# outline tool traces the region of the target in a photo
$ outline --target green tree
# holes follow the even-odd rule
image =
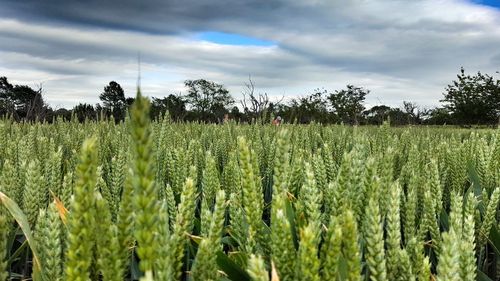
[[[185,85],[188,89],[188,93],[186,97],[187,101],[203,121],[214,121],[221,120],[226,112],[227,114],[227,107],[233,104],[234,100],[229,93],[229,92],[223,85],[203,79],[199,79],[197,80],[186,80]]]
[[[383,105],[377,105],[379,106],[374,106],[368,110],[365,111],[364,114],[368,124],[377,125],[381,125],[384,121],[388,119],[391,109],[389,106]]]
[[[230,114],[231,118],[240,122],[245,120],[244,115],[239,109],[237,106],[233,106],[230,111]]]
[[[25,119],[30,121],[41,120],[45,120],[48,114],[48,112],[52,111],[45,102],[42,95],[42,89],[40,86],[38,90],[35,90],[27,86],[23,86],[23,91],[19,93],[28,94],[25,96],[20,96],[26,98],[20,101],[20,109],[22,109],[23,115]],[[16,90],[17,86],[13,89]]]
[[[425,120],[425,124],[437,125],[454,124],[454,121],[448,109],[444,108],[435,108],[429,111],[429,118]]]
[[[327,106],[327,101],[325,100],[326,90],[315,89],[313,93],[304,97],[299,98],[291,101],[291,106],[295,112],[297,121],[301,123],[308,123],[312,121],[317,122],[323,123],[327,123],[328,121],[329,114]]]
[[[425,118],[429,115],[430,111],[430,110],[420,107],[414,102],[407,101],[403,101],[403,108],[402,106],[403,111],[406,115],[407,116],[408,124],[422,124]]]
[[[183,120],[186,114],[186,102],[182,96],[170,94],[169,96],[162,98],[152,98],[151,115],[154,118],[158,117],[161,114],[165,114],[166,111],[168,111],[171,118],[177,121]]]
[[[126,101],[124,91],[120,85],[116,81],[111,81],[108,85],[104,87],[104,91],[100,94],[99,98],[103,103],[103,108],[110,114],[112,114],[117,121],[122,120],[124,116],[125,110]]]
[[[347,89],[340,90],[330,94],[328,98],[334,111],[334,112],[341,121],[347,124],[359,124],[362,118],[363,118],[362,114],[365,109],[363,103],[365,99],[366,95],[368,95],[370,91],[365,89],[361,87],[357,87],[352,85],[347,85]]]
[[[42,95],[42,88],[41,86],[36,90],[26,85],[11,85],[6,77],[0,77],[0,114],[13,114],[17,119],[34,120],[44,120],[48,112],[51,111],[45,102]]]
[[[86,119],[91,120],[95,120],[97,116],[96,111],[92,105],[84,103],[81,103],[77,105],[72,109],[72,112],[78,120],[80,122],[84,122]]]
[[[9,83],[7,77],[3,76],[4,77],[0,77],[0,99],[6,99],[11,98],[12,91],[14,87],[13,86],[13,85]]]
[[[0,115],[10,114],[13,113],[14,109],[14,104],[12,100],[12,94],[14,86],[8,82],[8,81],[7,77],[0,77]]]
[[[453,118],[460,124],[493,124],[499,122],[500,112],[500,80],[493,77],[487,74],[483,74],[480,72],[473,76],[465,74],[463,66],[458,75],[456,80],[446,87],[443,100],[440,101],[445,103],[445,108],[449,110]]]

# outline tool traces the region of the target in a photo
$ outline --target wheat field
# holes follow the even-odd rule
[[[492,129],[471,130],[441,127],[362,127],[310,125],[241,125],[230,122],[223,125],[171,122],[167,114],[161,120],[149,121],[149,101],[139,95],[125,122],[116,123],[112,120],[92,122],[15,123],[6,118],[0,124],[0,280],[104,280],[274,280],[288,281],[317,280],[440,280],[500,280],[500,214],[498,210],[500,195],[500,131]]]

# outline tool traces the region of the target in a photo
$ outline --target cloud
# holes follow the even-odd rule
[[[186,79],[207,78],[224,84],[237,96],[249,74],[260,89],[274,96],[286,95],[291,96],[302,95],[315,88],[339,89],[349,83],[363,86],[373,90],[368,99],[369,104],[386,103],[395,105],[409,99],[425,105],[436,105],[445,86],[453,79],[461,66],[472,72],[480,70],[489,74],[498,70],[499,54],[496,47],[500,44],[500,13],[497,9],[462,0],[418,0],[414,1],[392,0],[315,1],[251,0],[240,1],[218,0],[207,2],[191,0],[114,1],[32,1],[0,0],[3,7],[0,11],[0,75],[5,75],[14,81],[29,83],[43,82],[50,103],[69,107],[79,101],[96,102],[99,93],[109,80],[117,80],[132,96],[137,78],[137,55],[141,54],[144,93],[160,96],[183,90],[182,82]],[[276,44],[260,46],[220,44],[202,40],[204,32],[224,32],[268,41]]]

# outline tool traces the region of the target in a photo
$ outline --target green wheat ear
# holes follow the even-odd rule
[[[48,194],[44,188],[44,178],[40,170],[40,165],[39,161],[35,160],[30,162],[26,173],[25,193],[24,204],[24,209],[28,219],[28,221],[33,228],[37,220],[37,217],[40,209],[45,209],[46,205],[45,199],[46,199]]]
[[[487,206],[485,215],[482,224],[480,228],[479,242],[479,246],[482,247],[486,244],[488,236],[493,225],[496,221],[495,215],[497,211],[498,206],[500,199],[500,185],[493,192]]]
[[[299,198],[301,205],[303,213],[307,220],[307,224],[314,228],[318,238],[319,237],[321,222],[321,199],[322,195],[320,190],[318,188],[312,166],[307,162],[305,164],[305,180],[303,184],[299,194]]]
[[[346,262],[347,274],[345,280],[354,281],[359,281],[361,272],[361,260],[359,251],[358,238],[358,231],[356,221],[353,212],[349,210],[345,210],[339,218],[341,222],[342,228],[342,236],[343,238],[341,247],[344,258]]]
[[[111,281],[118,281],[123,280],[124,275],[123,272],[124,267],[122,265],[120,255],[121,251],[117,235],[117,230],[116,226],[112,221],[109,204],[107,202],[100,194],[97,194],[96,204],[95,207],[98,214],[99,214],[96,219],[96,240],[97,254],[98,258],[97,263],[104,280]]]
[[[334,217],[329,220],[329,225],[327,230],[325,234],[324,243],[321,249],[321,266],[322,278],[325,280],[337,280],[339,273],[339,267],[341,254],[342,230],[337,217]]]
[[[135,237],[138,243],[137,252],[140,259],[140,268],[144,271],[153,270],[155,262],[158,257],[156,256],[155,235],[158,231],[159,212],[158,193],[157,186],[155,182],[154,159],[151,140],[151,132],[149,112],[150,104],[148,100],[142,96],[138,88],[137,96],[131,110],[131,133],[133,156],[133,162],[132,166],[133,174],[131,180],[132,185],[135,191],[135,196],[134,201],[136,209],[135,226]]]
[[[167,259],[167,272],[168,280],[178,280],[181,275],[182,260],[184,256],[184,249],[186,244],[189,240],[189,237],[185,234],[191,232],[195,213],[196,193],[196,188],[192,179],[191,178],[187,178],[182,189],[182,194],[173,230],[166,246],[169,253]]]
[[[65,280],[73,281],[86,280],[90,280],[89,271],[93,258],[92,249],[94,245],[95,209],[95,197],[93,196],[96,183],[97,153],[95,137],[87,140],[83,143],[80,158],[80,162],[76,168],[76,180],[73,199],[71,205],[71,213],[68,220],[68,246],[66,251],[65,274]]]
[[[124,268],[128,268],[129,259],[135,245],[134,231],[135,223],[135,207],[134,203],[135,195],[135,191],[133,187],[131,182],[132,173],[130,169],[127,172],[127,176],[123,188],[117,216],[118,242],[119,241],[121,252],[120,256],[122,261],[121,262]]]
[[[295,270],[295,265],[296,261],[295,258],[289,258],[296,256],[296,251],[294,245],[290,223],[286,215],[286,211],[285,200],[289,200],[286,198],[286,194],[284,191],[280,194],[276,193],[273,196],[273,201],[271,223],[271,244],[272,260],[275,264],[280,280],[285,281],[289,281],[294,280]]]
[[[168,245],[168,240],[170,236],[170,229],[169,222],[168,209],[167,204],[165,200],[163,200],[160,205],[159,222],[159,231],[157,234],[157,240],[156,240],[159,245]],[[156,262],[156,270],[155,275],[158,280],[164,280],[168,278],[167,274],[168,264],[167,265],[169,252],[167,246],[157,247],[157,254],[159,258]]]
[[[365,257],[370,276],[370,280],[375,281],[381,281],[386,280],[387,275],[386,271],[386,267],[383,232],[378,202],[373,196],[368,203],[368,208],[366,209],[365,222],[364,229],[365,227],[365,234],[366,248]]]
[[[394,280],[397,275],[397,270],[399,262],[398,254],[401,247],[401,221],[400,217],[401,193],[401,189],[399,184],[396,180],[390,187],[390,192],[388,202],[388,210],[386,218],[386,229],[387,235],[386,239],[387,249],[386,255],[387,253],[387,275],[389,280]]]
[[[320,261],[319,261],[317,252],[318,250],[316,225],[310,224],[301,230],[300,237],[301,241],[299,246],[297,264],[297,273],[296,277],[300,280],[306,280],[317,281],[321,280],[319,274]]]
[[[241,170],[241,180],[243,195],[243,206],[246,216],[246,220],[248,224],[248,238],[247,243],[245,246],[246,253],[260,253],[262,250],[262,245],[260,244],[259,233],[262,226],[261,220],[263,204],[261,186],[258,180],[258,169],[255,164],[256,159],[244,137],[238,137],[238,153]]]
[[[197,255],[192,268],[192,276],[193,280],[217,280],[217,273],[216,252],[222,249],[221,243],[222,231],[224,223],[224,217],[227,204],[225,200],[225,192],[221,190],[217,193],[216,198],[215,206],[213,214],[209,211],[210,215],[211,216],[204,218],[208,220],[208,224],[207,237],[202,240],[199,246]]]
[[[407,251],[404,249],[399,249],[397,253],[399,261],[398,265],[397,266],[397,270],[398,274],[394,280],[403,281],[413,281],[415,280],[415,276],[413,274],[413,270],[411,265],[411,261]]]
[[[475,250],[476,246],[475,239],[476,241],[475,232],[476,227],[474,215],[476,204],[476,199],[472,191],[468,193],[467,200],[465,207],[463,227],[462,239],[460,247],[460,265],[461,271],[460,273],[462,280],[476,280],[476,265]]]
[[[460,242],[453,228],[451,228],[449,232],[443,233],[442,237],[442,245],[439,258],[439,262],[437,267],[438,279],[440,281],[461,280],[459,275],[460,271],[459,264],[460,266],[459,259],[460,255],[457,250]]]
[[[35,238],[37,242],[38,251],[41,258],[41,263],[43,280],[62,280],[62,266],[63,260],[61,255],[62,253],[62,243],[61,236],[62,224],[55,203],[51,203],[47,211],[44,209],[40,210],[38,221],[36,227]]]
[[[220,188],[220,181],[215,159],[210,151],[207,151],[205,158],[205,169],[203,170],[202,183],[202,194],[204,201],[203,203],[208,205],[207,208],[211,210],[214,203],[215,195]]]
[[[265,264],[263,258],[259,256],[256,256],[252,254],[248,262],[248,268],[247,270],[249,274],[253,281],[269,281],[268,273],[265,267]]]

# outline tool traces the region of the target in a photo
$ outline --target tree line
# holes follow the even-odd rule
[[[398,108],[385,105],[377,105],[370,108],[365,107],[366,96],[370,94],[370,90],[353,85],[347,85],[344,89],[332,91],[321,89],[315,89],[309,94],[284,101],[284,97],[279,100],[271,100],[266,93],[258,93],[251,78],[245,86],[241,99],[237,102],[222,84],[202,79],[184,81],[186,93],[171,94],[165,97],[152,97],[151,118],[155,119],[168,114],[175,121],[193,121],[213,123],[219,123],[229,119],[244,123],[257,122],[268,122],[276,116],[281,116],[286,122],[307,123],[313,122],[326,124],[333,123],[341,123],[353,125],[376,125],[388,120],[394,125],[422,124],[437,125],[449,124],[454,125],[498,125],[500,118],[500,80],[490,75],[479,72],[474,75],[466,74],[462,67],[455,81],[445,87],[441,106],[431,109],[422,107],[413,102],[405,101]],[[98,96],[101,102],[94,105],[82,102],[71,109],[60,108],[54,111],[43,99],[43,90],[41,86],[36,89],[26,85],[12,85],[6,77],[0,77],[0,116],[7,116],[18,121],[45,121],[50,122],[55,118],[63,118],[67,120],[77,118],[80,122],[102,118],[112,118],[117,122],[122,121],[126,116],[129,106],[134,102],[134,98],[126,97],[123,89],[118,82],[111,81]]]

